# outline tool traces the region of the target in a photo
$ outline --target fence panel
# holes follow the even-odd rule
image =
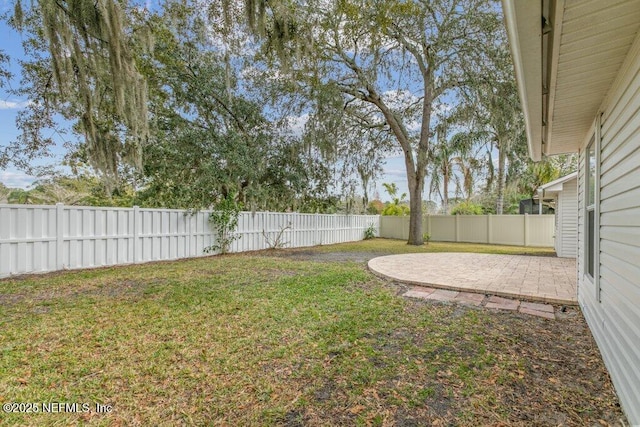
[[[57,260],[55,256],[57,243],[56,236],[56,207],[21,206],[14,209],[10,209],[4,206],[0,206],[0,241],[6,241],[11,243],[4,245],[0,245],[0,275],[7,275],[14,271],[47,271],[51,267],[55,268]]]
[[[528,223],[527,230],[527,245],[532,246],[554,246],[555,226],[555,215],[528,215],[527,218]]]
[[[398,239],[404,240],[408,239],[408,228],[409,222],[408,217],[386,216],[380,216],[380,236],[385,238]]]
[[[456,242],[456,216],[431,216],[430,220],[431,224],[430,231],[431,240],[436,241],[447,241]]]
[[[492,215],[491,222],[492,220],[492,241],[494,244],[515,245],[525,245],[525,215]]]
[[[554,247],[554,215],[432,215],[423,217],[423,230],[431,235],[431,241],[456,242],[463,242],[543,247]],[[408,240],[409,217],[381,216],[380,221],[380,237]]]
[[[208,223],[209,211],[187,213],[181,210],[159,209],[85,207],[59,205],[53,206],[19,205],[0,205],[0,278],[16,274],[41,272],[193,257],[207,255],[202,251],[216,242]],[[262,212],[240,212],[237,231],[241,237],[231,244],[230,251],[239,252],[266,249],[280,236],[280,243],[287,247],[301,247],[361,240],[367,227],[371,224],[380,229],[379,216],[360,216]]]
[[[484,243],[488,242],[488,222],[486,216],[466,215],[460,215],[458,218],[459,235],[458,240],[463,242]]]

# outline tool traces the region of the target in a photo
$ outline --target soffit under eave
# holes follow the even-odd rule
[[[518,88],[526,125],[528,148],[530,157],[536,162],[542,158],[542,55],[541,38],[542,34],[541,19],[541,2],[534,1],[502,0],[503,10],[516,76]]]

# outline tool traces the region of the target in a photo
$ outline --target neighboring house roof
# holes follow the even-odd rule
[[[572,173],[548,183],[539,187],[538,192],[539,196],[541,193],[543,198],[548,195],[554,195],[558,193],[563,190],[564,184],[572,180],[576,180],[579,172],[574,172]]]
[[[502,0],[506,26],[514,62],[517,80],[526,123],[529,153],[533,160],[540,160],[542,156],[572,152],[576,152],[590,129],[598,111],[615,80],[640,27],[640,0],[600,1],[568,0],[544,0],[540,1]]]

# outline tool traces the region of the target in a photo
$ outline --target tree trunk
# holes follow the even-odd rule
[[[367,87],[368,95],[362,99],[377,106],[383,114],[387,123],[396,137],[403,151],[408,183],[410,199],[410,213],[409,236],[407,244],[419,246],[424,244],[422,229],[422,196],[428,161],[429,135],[433,90],[431,72],[429,68],[425,77],[425,97],[423,101],[423,107],[421,131],[415,160],[408,133],[402,122],[371,87]]]
[[[430,103],[422,107],[424,111],[421,136],[418,146],[417,159],[414,159],[413,151],[411,145],[408,135],[401,122],[387,106],[382,101],[380,97],[373,93],[367,100],[377,106],[381,111],[403,150],[409,190],[410,202],[410,213],[409,236],[407,244],[421,246],[424,242],[422,232],[422,196],[428,160],[427,154],[428,150],[428,131],[429,127],[431,106]]]
[[[486,182],[486,192],[488,193],[492,190],[494,182],[494,170],[493,159],[491,153],[489,152],[487,157],[488,157],[487,165],[488,169],[488,172]]]
[[[410,207],[409,230],[409,238],[407,244],[412,245],[423,245],[424,243],[422,227],[422,196],[424,185],[424,177],[417,173],[418,176],[412,174],[408,174],[408,184],[410,196]]]
[[[499,159],[497,179],[498,183],[497,188],[496,214],[501,215],[503,214],[504,199],[505,177],[506,179],[505,168],[506,158],[506,154],[505,150],[499,150]]]
[[[367,210],[369,201],[368,190],[370,175],[365,172],[362,168],[358,167],[358,171],[361,178],[362,185],[363,191],[363,200],[362,198],[363,204],[362,213],[367,215]]]
[[[449,212],[448,206],[449,204],[449,197],[448,195],[449,191],[448,186],[450,177],[448,171],[448,167],[447,169],[446,165],[443,171],[444,172],[443,177],[443,214],[447,215]]]

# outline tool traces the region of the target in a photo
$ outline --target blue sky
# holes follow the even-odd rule
[[[15,124],[15,120],[19,111],[26,106],[29,100],[20,98],[10,94],[8,90],[18,88],[20,81],[20,68],[19,61],[23,56],[22,35],[6,25],[4,21],[0,19],[0,47],[10,58],[9,68],[13,75],[12,81],[6,86],[0,89],[0,147],[4,147],[17,138],[19,132]],[[0,182],[9,187],[26,188],[36,179],[10,165],[5,169],[0,168]],[[59,165],[64,155],[64,150],[62,146],[62,139],[59,145],[53,151],[54,157],[35,161],[33,166],[42,165]],[[0,14],[6,12],[9,8],[9,2],[3,1],[0,7]]]
[[[18,133],[15,127],[15,118],[18,111],[28,100],[19,99],[7,93],[8,86],[3,88],[0,88],[0,146],[4,147],[12,140],[14,140]],[[0,20],[0,31],[1,49],[11,57],[10,69],[14,76],[11,86],[17,87],[19,80],[19,67],[16,58],[20,57],[22,52],[20,35],[6,26],[4,22]],[[24,187],[33,180],[21,172],[11,168],[9,169],[0,169],[0,182],[12,187]],[[4,3],[0,12],[5,12],[8,4]]]
[[[19,87],[20,75],[20,67],[18,61],[23,57],[22,38],[20,34],[9,27],[0,19],[0,48],[11,57],[10,69],[14,76],[8,87],[0,88],[0,147],[4,147],[17,138],[18,134],[15,124],[16,114],[26,105],[29,100],[19,98],[8,93],[8,89]],[[389,199],[382,187],[382,182],[396,183],[401,193],[408,193],[404,161],[401,155],[387,158],[385,163],[383,177],[376,182],[376,189],[382,200]],[[0,182],[10,187],[27,188],[36,179],[10,165],[5,169],[0,169]],[[37,164],[59,165],[65,152],[61,140],[59,146],[53,150],[55,157],[41,160]],[[0,0],[0,13],[6,12],[9,7],[9,2]],[[371,191],[370,198],[372,199],[375,193]]]

